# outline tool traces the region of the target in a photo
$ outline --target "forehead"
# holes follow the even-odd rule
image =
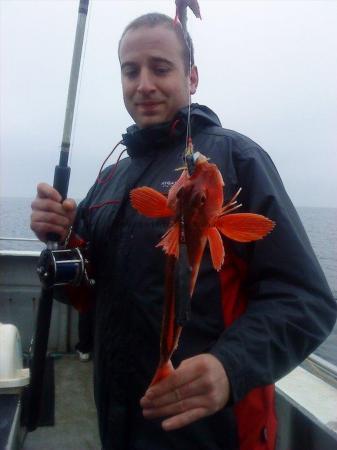
[[[144,56],[147,56],[157,58],[164,57],[169,60],[176,61],[178,60],[182,62],[182,57],[183,51],[182,46],[177,36],[173,30],[164,25],[157,25],[159,26],[152,27],[142,26],[138,28],[128,30],[121,41],[119,52],[120,63],[122,64],[128,61],[135,61]]]

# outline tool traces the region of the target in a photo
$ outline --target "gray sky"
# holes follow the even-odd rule
[[[210,106],[219,116],[224,126],[247,135],[261,145],[272,156],[295,206],[337,206],[337,1],[253,1],[200,0],[203,21],[198,21],[189,15],[189,29],[194,40],[200,79],[199,90],[192,100]],[[1,112],[0,195],[34,197],[36,184],[40,181],[52,183],[54,167],[58,162],[77,16],[78,0],[1,0],[1,62],[0,70]],[[123,106],[117,52],[117,44],[122,31],[129,21],[142,13],[157,11],[174,16],[174,0],[143,1],[139,0],[92,0],[85,56],[73,140],[71,163],[72,168],[69,195],[81,199],[91,186],[104,159],[131,121]]]

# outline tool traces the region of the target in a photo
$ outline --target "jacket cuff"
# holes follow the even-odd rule
[[[246,372],[242,367],[242,360],[236,355],[232,353],[227,349],[223,349],[222,346],[215,344],[215,346],[208,352],[218,359],[223,366],[229,380],[230,386],[230,401],[226,406],[231,406],[236,403],[240,401],[249,391],[247,380],[247,376]]]

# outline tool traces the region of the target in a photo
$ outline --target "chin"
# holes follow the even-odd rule
[[[137,125],[141,128],[146,128],[151,126],[158,125],[165,122],[166,120],[166,119],[161,117],[155,116],[150,116],[145,118],[143,117],[140,119],[135,121]]]

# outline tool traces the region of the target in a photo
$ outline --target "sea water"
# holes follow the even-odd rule
[[[313,248],[319,260],[335,299],[337,298],[337,208],[323,208],[299,207],[297,210],[311,242]],[[30,239],[35,237],[33,233],[30,229],[31,199],[23,198],[0,198],[0,237],[15,238],[26,238]],[[337,355],[335,350],[337,343],[337,324],[332,333],[324,343],[319,347],[315,353],[322,357],[337,365]],[[43,244],[36,242],[28,242],[0,240],[0,250],[36,250],[40,251],[44,248]]]

